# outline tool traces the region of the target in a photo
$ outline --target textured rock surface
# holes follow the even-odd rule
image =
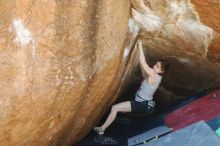
[[[116,98],[135,77],[134,75],[138,62],[137,50],[134,46],[138,29],[137,24],[140,28],[140,38],[143,40],[147,58],[150,62],[162,56],[167,58],[172,64],[169,74],[164,78],[163,87],[156,95],[158,101],[168,104],[177,97],[188,95],[197,91],[220,84],[220,67],[219,32],[220,28],[219,15],[220,4],[218,0],[214,1],[206,0],[202,1],[196,0],[151,0],[145,1],[131,0],[133,11],[129,0],[119,0],[115,1],[109,0],[98,1],[94,0],[42,0],[38,1],[30,0],[1,0],[0,5],[0,98],[0,145],[9,146],[29,146],[68,145],[77,141],[87,134],[90,129]],[[135,18],[130,18],[131,12]]]
[[[132,13],[136,21],[141,28],[140,34],[146,48],[146,55],[149,60],[154,60],[163,57],[167,58],[171,63],[171,67],[168,76],[165,77],[164,82],[165,89],[161,91],[167,97],[161,97],[169,100],[168,95],[173,98],[172,92],[177,97],[178,95],[182,96],[186,96],[202,90],[203,89],[207,89],[216,86],[220,84],[220,63],[219,59],[220,51],[219,28],[220,21],[219,17],[220,5],[220,1],[214,1],[212,2],[207,0],[203,1],[193,0],[192,1],[184,0],[171,1],[167,0],[155,0],[148,1],[136,0],[132,0],[132,4],[135,9]],[[162,96],[163,94],[157,94]]]
[[[121,75],[123,74],[122,65],[122,61],[126,62],[126,54],[123,58],[124,45],[128,34],[128,21],[130,10],[130,2],[126,0],[118,0],[116,3],[111,0],[100,1],[92,0],[77,0],[73,1],[67,0],[43,0],[39,1],[31,0],[4,0],[0,2],[0,70],[1,68],[0,80],[0,146],[30,146],[57,145],[57,146],[68,145],[75,142],[87,133],[105,107],[111,103],[115,98]]]
[[[219,62],[220,62],[220,25],[220,2],[219,0],[215,0],[211,1],[210,0],[206,0],[202,2],[198,0],[191,0],[194,5],[197,12],[202,23],[203,23],[210,27],[215,31],[214,36],[214,40],[211,42],[208,53],[209,58],[216,60]]]

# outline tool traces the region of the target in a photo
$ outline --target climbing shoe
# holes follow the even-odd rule
[[[104,131],[100,128],[102,127],[93,127],[93,130],[99,135],[103,135],[104,133]]]

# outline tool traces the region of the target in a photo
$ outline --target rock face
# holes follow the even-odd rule
[[[156,96],[158,101],[164,100],[168,105],[175,97],[186,96],[198,91],[220,84],[220,46],[219,37],[220,23],[219,19],[220,5],[219,1],[179,0],[150,0],[146,1],[136,0],[119,0],[115,1],[109,0],[98,1],[94,0],[43,0],[39,1],[29,0],[1,0],[0,5],[0,88],[0,145],[7,146],[65,146],[76,142],[88,133],[92,126],[96,124],[105,111],[135,77],[138,61],[138,52],[135,43],[138,32],[144,43],[146,57],[149,62],[165,56],[171,63],[171,68],[168,75],[164,77],[163,86]]]
[[[146,48],[146,55],[149,60],[154,60],[160,58],[165,58],[170,61],[171,65],[169,75],[164,78],[164,89],[161,91],[167,95],[164,91],[168,92],[170,96],[188,96],[199,91],[217,86],[220,84],[220,55],[220,41],[219,37],[220,21],[219,17],[220,7],[219,1],[215,1],[211,2],[207,0],[203,1],[193,0],[192,1],[186,0],[178,0],[174,1],[164,0],[145,1],[141,0],[132,0],[132,4],[134,8],[132,11],[133,16],[141,30],[140,35]],[[163,99],[168,97],[159,97]]]
[[[195,7],[195,9],[197,12],[202,23],[203,23],[208,26],[212,28],[214,32],[213,40],[210,45],[209,48],[208,53],[208,57],[212,59],[213,60],[218,60],[216,61],[220,62],[220,33],[219,35],[220,31],[220,2],[219,0],[215,0],[211,1],[210,0],[206,0],[202,2],[201,2],[197,0],[191,0]]]
[[[18,0],[8,1],[4,0],[0,2],[0,66],[1,70],[0,81],[0,146],[44,146],[55,145],[60,146],[74,143],[81,138],[88,132],[102,112],[106,105],[110,105],[117,95],[117,89],[120,84],[120,79],[123,73],[122,69],[125,64],[128,52],[123,56],[124,48],[128,34],[128,20],[130,13],[130,2],[126,0],[118,0],[116,3],[111,0],[100,1],[92,0],[44,0],[40,1],[28,0]]]

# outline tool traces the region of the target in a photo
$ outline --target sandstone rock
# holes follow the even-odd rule
[[[209,0],[204,0],[203,2],[196,0],[191,0],[192,4],[193,3],[201,21],[203,23],[208,26],[212,28],[215,33],[214,34],[214,39],[211,43],[209,47],[208,53],[208,57],[214,61],[220,62],[220,50],[219,52],[220,44],[220,14],[220,1],[216,0],[211,1]]]
[[[207,1],[199,1],[195,0],[189,1],[179,0],[175,1],[163,0],[152,0],[148,1],[138,0],[132,0],[132,6],[136,9],[133,13],[134,18],[141,29],[140,35],[144,43],[145,49],[145,53],[149,61],[158,59],[165,58],[171,62],[171,67],[167,77],[165,75],[162,86],[169,92],[173,93],[172,97],[187,96],[191,95],[202,90],[211,88],[220,85],[220,65],[219,56],[220,52],[219,50],[220,46],[219,33],[219,17],[218,15],[220,7],[220,3],[216,1],[211,2]],[[155,29],[147,29],[152,27],[155,26]],[[154,14],[154,18],[148,15]],[[158,21],[158,24],[153,22]]]
[[[120,0],[116,3],[111,0],[100,1],[90,0],[78,0],[74,1],[68,0],[44,0],[40,1],[28,0],[19,1],[21,0],[9,1],[4,0],[0,2],[0,28],[1,32],[0,47],[0,69],[1,67],[0,84],[0,145],[9,146],[30,146],[69,145],[79,140],[87,133],[107,107],[114,101],[123,71],[123,66],[122,62],[127,60],[127,55],[123,56],[125,41],[128,35],[128,21],[130,9],[130,1]]]

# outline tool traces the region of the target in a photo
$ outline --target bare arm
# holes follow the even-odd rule
[[[147,75],[144,70],[140,63],[139,64],[141,71],[142,77],[145,78],[147,77]]]
[[[155,73],[153,69],[148,65],[145,59],[145,58],[142,47],[142,43],[139,39],[138,41],[139,55],[139,57],[140,65],[144,73],[148,74],[149,76],[154,77]]]

